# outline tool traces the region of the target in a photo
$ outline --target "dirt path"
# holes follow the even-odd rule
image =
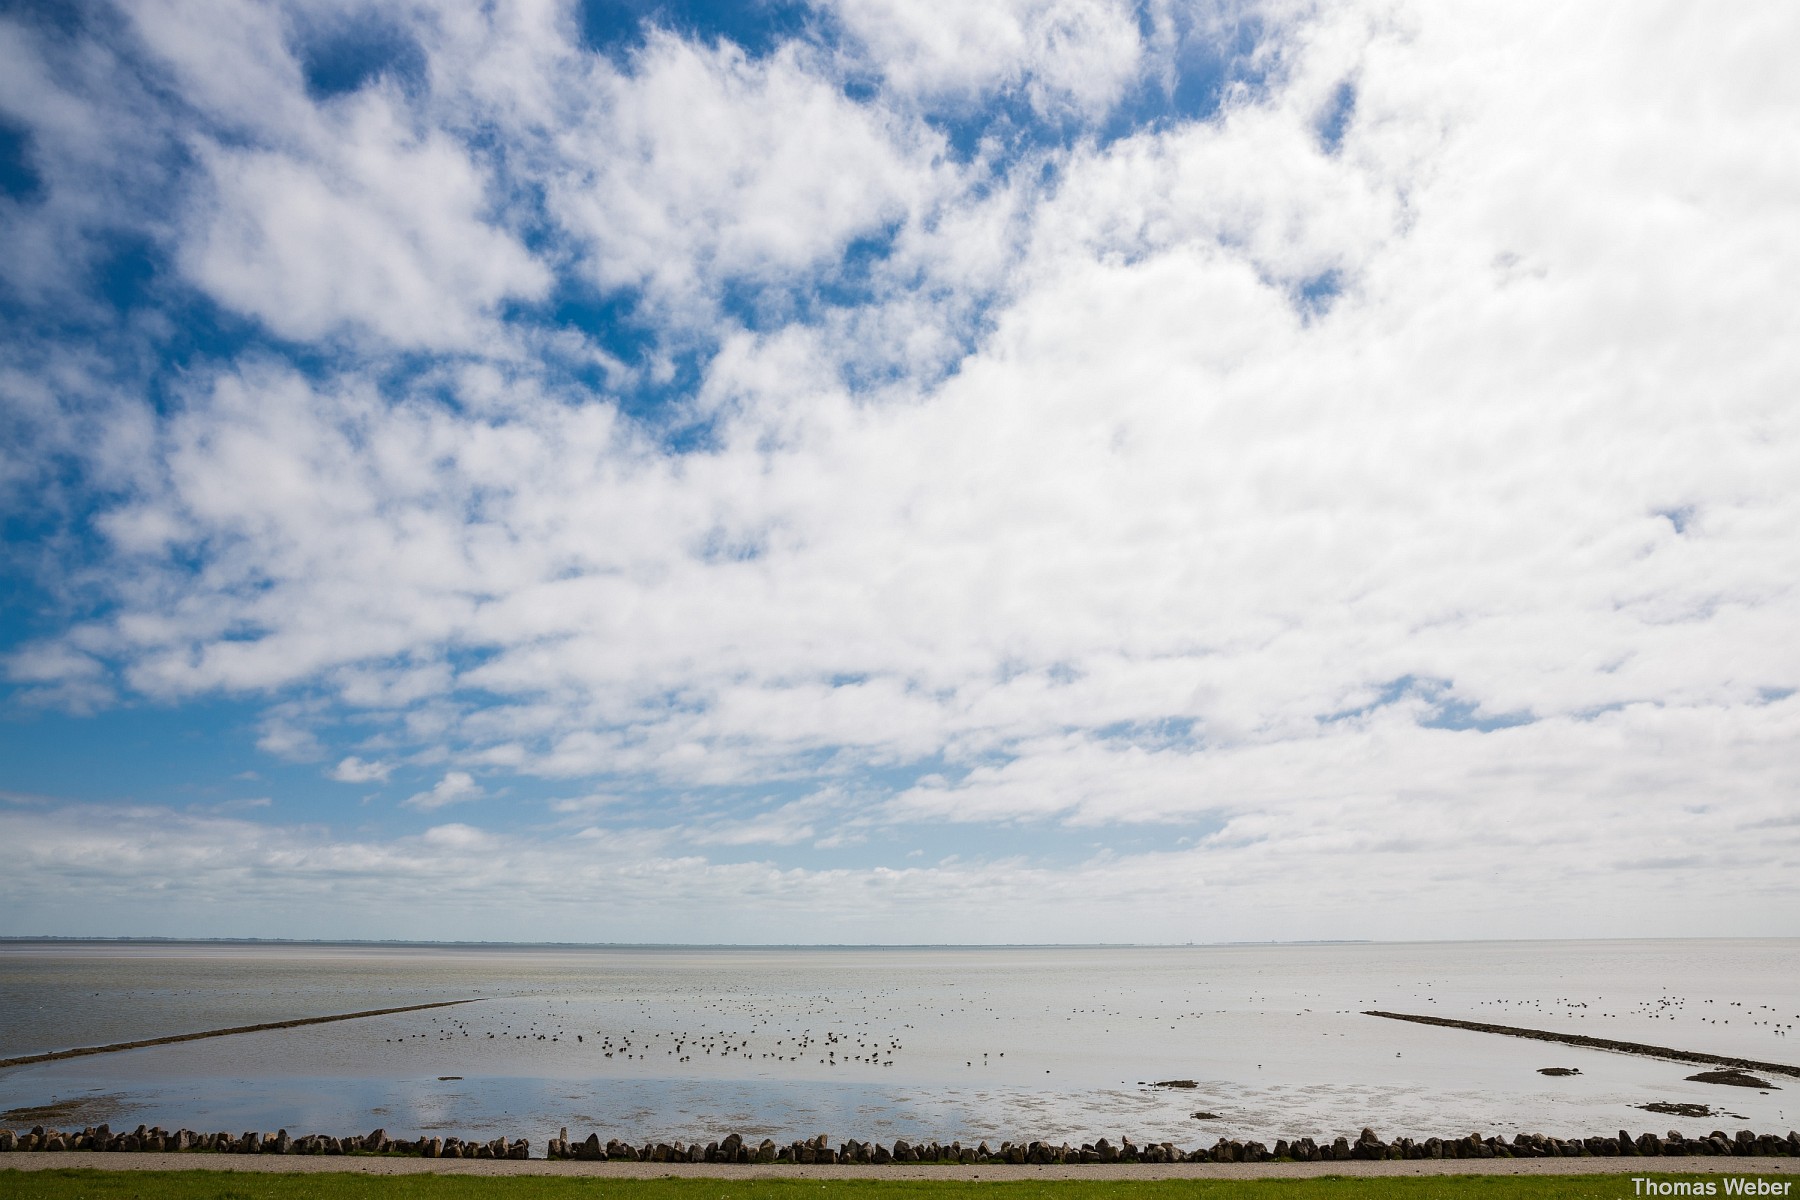
[[[203,1170],[260,1173],[349,1173],[379,1175],[424,1174],[505,1176],[534,1175],[609,1178],[983,1180],[1120,1180],[1434,1176],[1439,1175],[1592,1175],[1705,1174],[1743,1176],[1800,1175],[1800,1159],[1767,1157],[1597,1158],[1355,1161],[1316,1163],[1213,1164],[1091,1164],[1052,1166],[902,1166],[669,1164],[532,1160],[432,1160],[408,1157],[269,1156],[157,1153],[29,1152],[0,1156],[0,1170],[96,1169],[103,1170]]]

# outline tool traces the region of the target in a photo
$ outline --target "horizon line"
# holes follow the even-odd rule
[[[801,942],[726,943],[445,940],[402,938],[310,938],[225,936],[0,934],[0,945],[57,944],[117,945],[124,944],[329,946],[653,950],[987,950],[1159,949],[1460,944],[1467,943],[1544,943],[1567,942],[1789,940],[1798,935],[1776,935],[1772,938],[1743,936],[1667,937],[1608,936],[1544,938],[1280,939],[1130,943],[1085,942],[903,943]]]

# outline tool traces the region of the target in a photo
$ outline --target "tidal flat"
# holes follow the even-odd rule
[[[687,948],[172,942],[0,942],[0,1058],[350,1012],[469,999],[470,1004],[161,1045],[0,1070],[0,1125],[51,1124],[24,1116],[65,1111],[69,1123],[236,1129],[442,1131],[545,1141],[560,1128],[641,1142],[809,1138],[1089,1141],[1101,1137],[1194,1146],[1225,1138],[1330,1138],[1374,1127],[1385,1136],[1582,1135],[1623,1128],[1784,1132],[1796,1124],[1795,1080],[1768,1078],[1769,1090],[1696,1081],[1690,1064],[1365,1016],[1370,1009],[1569,1032],[1773,1063],[1800,1061],[1800,939],[1016,948]]]

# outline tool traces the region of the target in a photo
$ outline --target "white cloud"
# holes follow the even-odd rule
[[[88,321],[103,315],[107,306],[89,293],[91,273],[118,249],[117,236],[156,242],[167,233],[159,205],[176,182],[168,157],[176,147],[153,84],[146,85],[120,48],[103,38],[65,38],[21,12],[0,16],[0,118],[23,135],[20,158],[37,186],[36,194],[0,198],[0,224],[9,253],[0,257],[0,279],[22,299],[54,304],[69,318]]]
[[[338,782],[353,783],[386,782],[393,769],[393,764],[378,760],[366,761],[356,756],[346,756],[329,773],[329,777]]]
[[[183,199],[177,256],[188,278],[225,306],[256,318],[281,337],[304,340],[373,334],[402,347],[448,349],[496,334],[493,310],[507,299],[539,299],[550,286],[551,274],[499,220],[509,201],[461,139],[423,111],[432,97],[408,97],[389,80],[323,101],[309,95],[295,48],[310,25],[333,20],[327,11],[290,12],[278,5],[176,5],[158,2],[130,5],[126,14],[159,71],[204,118],[182,131],[186,151],[201,167]]]
[[[305,761],[317,759],[323,755],[325,749],[313,730],[295,722],[293,714],[276,713],[264,721],[256,743],[258,749],[275,757],[292,761]]]
[[[463,148],[441,133],[409,130],[390,95],[372,91],[344,101],[321,119],[302,149],[201,148],[213,195],[197,207],[183,257],[189,275],[224,304],[255,316],[284,338],[317,339],[345,330],[367,329],[401,346],[444,348],[465,345],[486,330],[485,320],[505,298],[537,299],[549,289],[550,275],[512,235],[489,224],[488,182]]]
[[[404,807],[427,812],[452,804],[480,799],[486,792],[467,772],[449,771],[428,791],[416,793],[402,802]],[[461,826],[446,826],[440,828],[454,832],[465,828]]]
[[[974,103],[986,93],[1021,88],[1039,113],[1054,117],[1071,108],[1090,118],[1103,115],[1137,76],[1142,49],[1135,6],[1116,0],[1009,0],[1003,3],[947,6],[916,0],[837,0],[829,6],[886,84],[898,94]]]
[[[832,264],[852,239],[905,219],[941,187],[933,160],[938,140],[921,126],[853,102],[795,46],[754,61],[729,42],[703,48],[666,33],[653,33],[624,70],[598,59],[571,86],[581,103],[555,141],[560,167],[551,181],[550,205],[566,227],[592,249],[587,261],[596,281],[607,288],[644,287],[654,302],[691,319],[709,316],[717,292],[729,280],[773,281]]]

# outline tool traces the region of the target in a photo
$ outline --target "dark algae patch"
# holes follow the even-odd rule
[[[1709,1105],[1683,1102],[1654,1102],[1647,1104],[1635,1106],[1644,1111],[1665,1115],[1679,1116],[1692,1119],[1706,1118],[1715,1115]]]
[[[1766,1090],[1779,1090],[1775,1085],[1739,1069],[1726,1069],[1701,1072],[1687,1077],[1688,1081],[1701,1082]]]
[[[113,1094],[75,1097],[42,1105],[20,1107],[0,1112],[0,1124],[30,1126],[34,1125],[85,1124],[107,1119],[118,1109],[124,1097]]]

